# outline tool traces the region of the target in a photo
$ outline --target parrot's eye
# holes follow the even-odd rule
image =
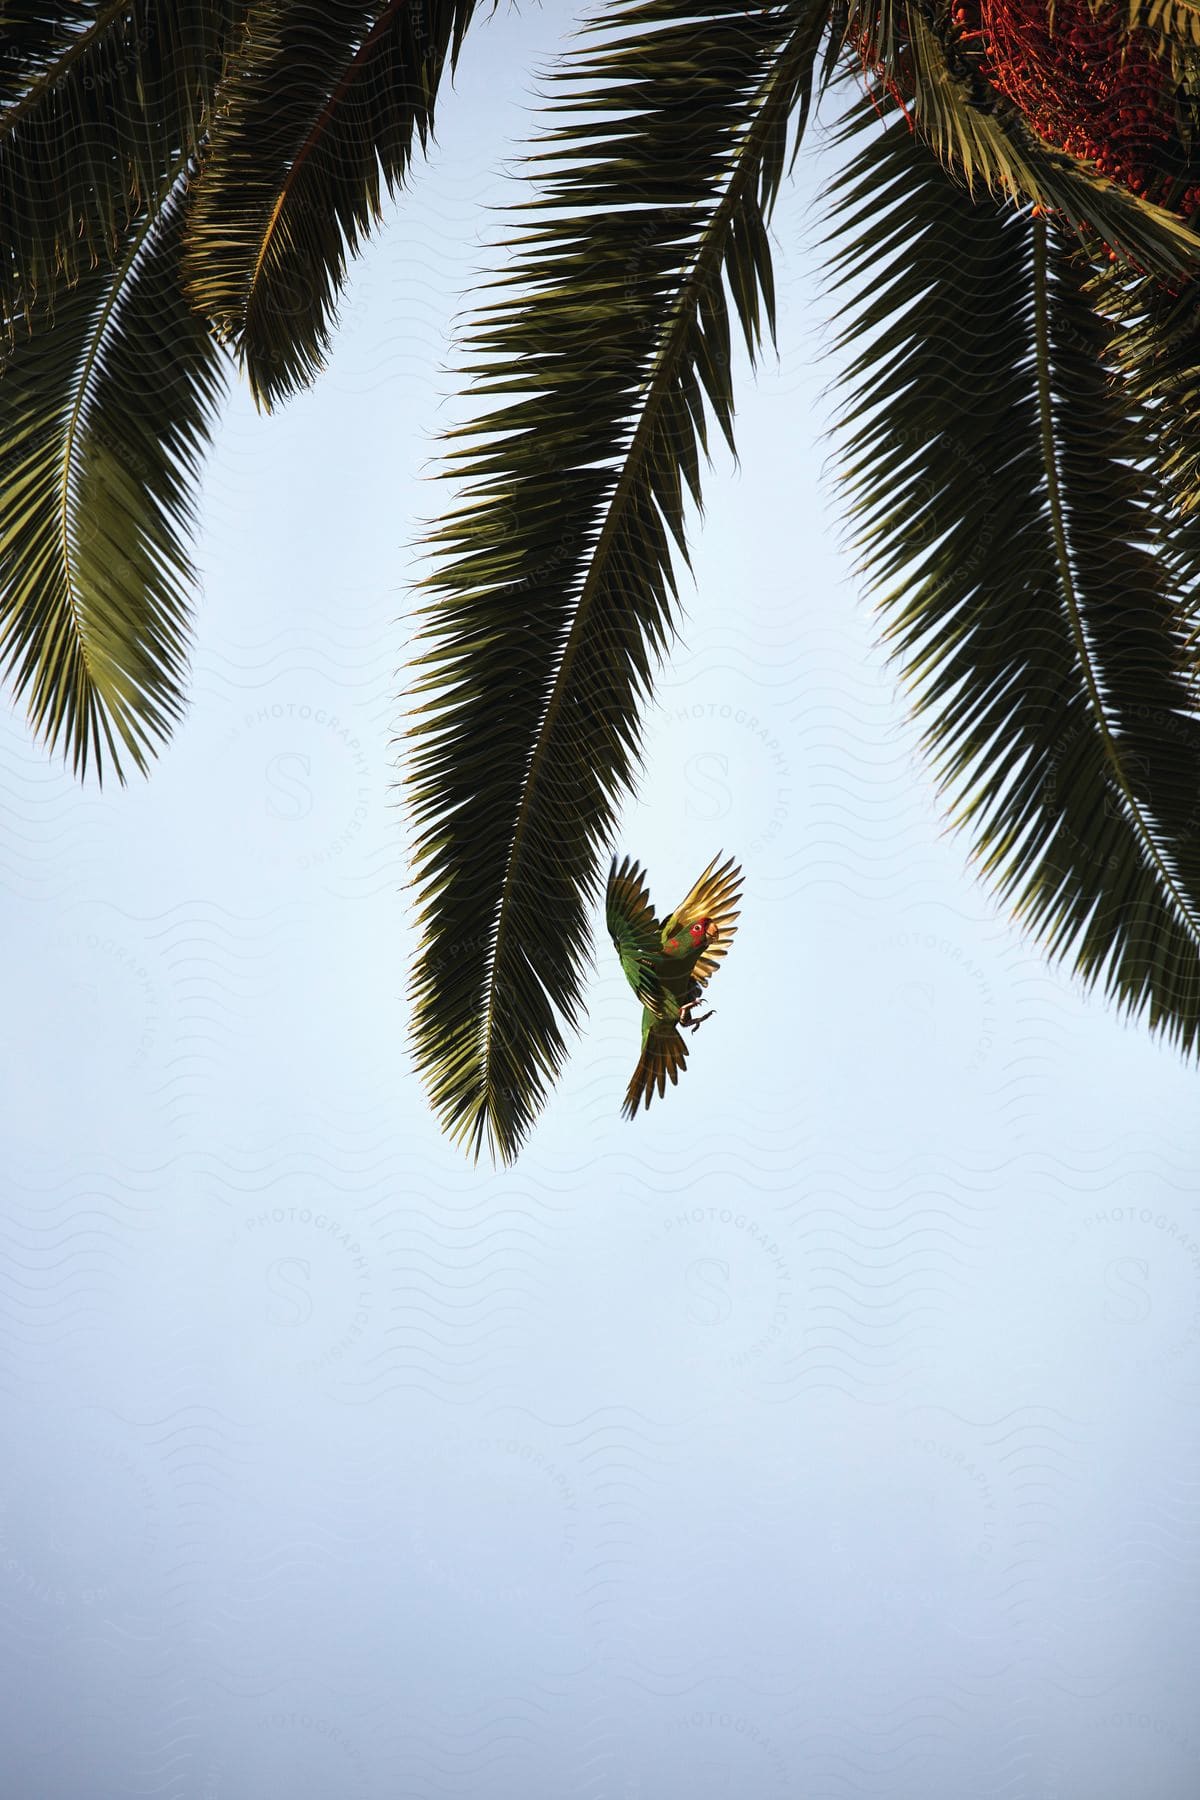
[[[700,943],[711,927],[712,920],[706,917],[694,923],[689,929],[694,943]]]

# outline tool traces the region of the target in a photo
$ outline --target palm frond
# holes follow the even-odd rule
[[[223,383],[222,353],[183,299],[178,280],[186,167],[128,232],[120,260],[104,260],[59,298],[53,318],[18,334],[0,382],[0,659],[27,705],[32,726],[53,748],[62,745],[80,776],[93,765],[101,778],[107,761],[123,781],[123,753],[141,770],[180,713],[192,572],[182,540],[191,526],[197,463]]]
[[[193,302],[237,350],[258,403],[266,409],[310,382],[323,366],[347,258],[381,215],[381,174],[389,194],[403,181],[418,139],[424,148],[433,126],[436,93],[448,62],[452,71],[478,0],[389,0],[363,4],[350,0],[265,0],[252,14],[246,49],[225,83],[193,198],[184,279]]]
[[[1200,513],[1200,276],[1175,295],[1150,278],[1110,279],[1100,285],[1095,303],[1114,326],[1113,357],[1130,404],[1142,406],[1157,447],[1157,465],[1164,493],[1182,516],[1190,519]]]
[[[19,318],[26,326],[35,307],[52,299],[57,284],[71,283],[100,260],[118,257],[128,229],[152,202],[168,170],[199,145],[208,106],[245,10],[247,0],[174,0],[168,9],[154,0],[28,0],[4,8],[0,48],[0,242],[6,247],[0,270],[0,319],[12,333]]]
[[[1111,331],[1107,356],[1130,412],[1139,416],[1148,448],[1144,466],[1153,483],[1160,562],[1173,590],[1179,594],[1186,613],[1189,657],[1200,665],[1200,456],[1196,444],[1200,425],[1200,276],[1176,296],[1164,290],[1158,283],[1109,268],[1096,273],[1091,282],[1093,304]]]
[[[423,942],[415,971],[414,1049],[444,1129],[478,1155],[485,1136],[506,1160],[514,1157],[566,1056],[563,1028],[577,1025],[600,862],[638,758],[639,711],[673,626],[672,539],[684,557],[684,486],[698,502],[708,409],[732,443],[729,299],[752,355],[774,316],[767,218],[784,169],[790,130],[804,125],[827,2],[746,8],[741,0],[620,0],[588,28],[608,38],[555,77],[571,91],[552,110],[568,115],[529,161],[543,196],[521,211],[534,221],[512,241],[514,260],[471,336],[470,388],[493,408],[451,436],[466,443],[446,460],[467,495],[427,540],[438,559],[422,621],[410,779]]]
[[[1114,182],[1074,156],[1041,142],[1016,107],[997,91],[970,76],[969,65],[961,76],[950,70],[944,49],[915,6],[904,9],[904,61],[913,88],[912,119],[918,134],[928,143],[949,173],[959,175],[973,195],[984,189],[998,200],[1037,204],[1066,220],[1082,243],[1092,243],[1097,235],[1131,265],[1167,280],[1186,279],[1200,261],[1200,234],[1177,215]],[[873,0],[855,13],[852,25],[867,46],[868,61],[888,71],[899,61],[895,7]]]
[[[831,8],[829,25],[826,35],[817,80],[817,92],[818,100],[822,98],[846,61],[846,43],[854,11],[849,0],[835,0]]]
[[[840,284],[869,270],[868,288],[844,306],[840,346],[858,348],[843,377],[851,515],[872,585],[894,583],[882,597],[940,776],[957,798],[955,822],[971,827],[980,864],[1054,955],[1072,955],[1078,972],[1190,1051],[1200,1036],[1200,734],[1197,687],[1183,645],[1186,618],[1163,559],[1141,416],[1128,408],[1106,365],[1111,332],[1089,299],[1090,270],[1070,235],[949,183],[933,154],[898,116],[857,155],[831,186]],[[877,125],[867,105],[847,122],[846,138]]]
[[[1195,0],[1126,0],[1126,29],[1138,28],[1151,31],[1171,45],[1193,46],[1200,45],[1200,4]],[[1094,14],[1111,13],[1114,0],[1089,0],[1090,9]]]

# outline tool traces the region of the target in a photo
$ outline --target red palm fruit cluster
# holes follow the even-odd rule
[[[951,15],[957,43],[969,52],[976,71],[1016,106],[1042,141],[1064,150],[1130,190],[1189,218],[1200,206],[1200,162],[1192,161],[1176,108],[1176,84],[1160,37],[1127,25],[1127,6],[1116,2],[1097,15],[1085,0],[1014,0],[953,0]]]

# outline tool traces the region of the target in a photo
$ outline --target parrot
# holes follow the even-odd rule
[[[660,925],[651,909],[643,869],[629,858],[612,859],[606,893],[606,924],[626,977],[643,1005],[641,1053],[622,1106],[622,1115],[632,1120],[643,1102],[647,1110],[655,1092],[663,1097],[668,1079],[675,1085],[688,1053],[681,1028],[695,1030],[713,1015],[711,1009],[695,1017],[704,989],[735,934],[743,873],[732,857],[718,868],[719,851],[678,907]]]

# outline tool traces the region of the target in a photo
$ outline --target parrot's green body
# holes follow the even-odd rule
[[[680,1070],[686,1066],[687,1050],[680,1027],[695,1029],[703,1020],[691,1016],[734,933],[742,872],[731,859],[718,870],[715,857],[683,902],[663,923],[656,920],[650,907],[642,869],[627,858],[618,866],[615,856],[610,870],[606,901],[607,925],[627,979],[643,1005],[641,1055],[627,1092],[622,1112],[632,1118],[641,1104],[649,1105],[654,1093],[664,1094],[667,1080],[675,1085]]]

